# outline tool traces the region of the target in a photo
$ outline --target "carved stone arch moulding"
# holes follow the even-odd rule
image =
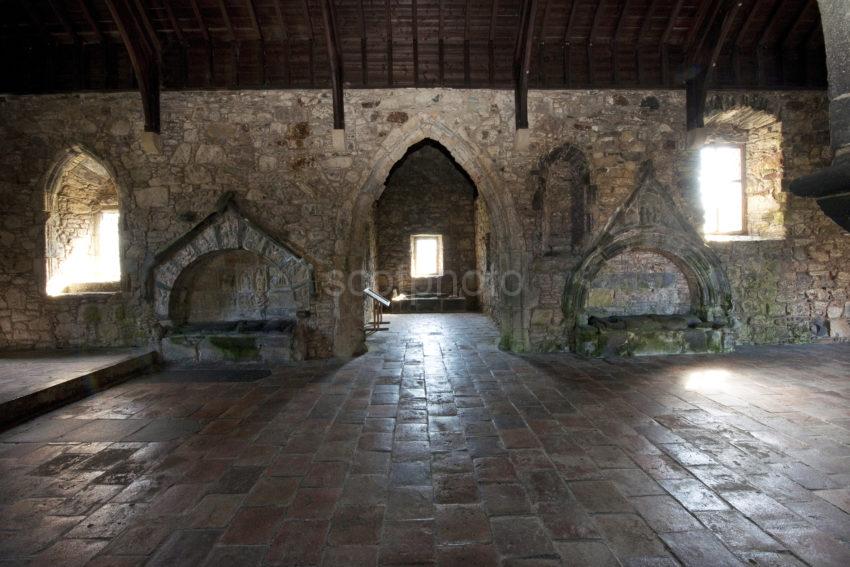
[[[657,253],[671,260],[683,273],[690,289],[691,314],[699,318],[703,327],[728,330],[731,324],[732,306],[731,288],[720,260],[674,203],[669,190],[657,181],[651,162],[645,162],[639,171],[636,188],[626,201],[617,209],[601,232],[587,248],[583,259],[571,275],[564,291],[563,308],[568,330],[574,333],[588,324],[587,304],[589,291],[596,276],[607,262],[622,253],[630,251],[644,251]]]
[[[171,324],[172,293],[182,272],[202,258],[221,252],[243,250],[253,253],[284,272],[299,311],[309,311],[312,298],[316,292],[312,265],[289,247],[268,234],[242,214],[232,194],[228,193],[222,199],[216,211],[211,214],[156,255],[148,271],[147,286],[147,297],[153,304],[155,314],[160,323],[167,325]]]

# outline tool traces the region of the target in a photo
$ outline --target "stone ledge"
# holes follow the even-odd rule
[[[157,361],[157,354],[153,351],[142,354],[131,355],[117,362],[9,401],[0,404],[0,431],[41,414],[109,388],[153,368]]]

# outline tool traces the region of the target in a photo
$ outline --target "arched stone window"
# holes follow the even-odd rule
[[[75,148],[58,162],[49,176],[45,204],[48,215],[46,223],[46,291],[51,296],[82,293],[118,291],[121,277],[120,260],[120,211],[117,187],[113,177],[106,167],[85,150]]]

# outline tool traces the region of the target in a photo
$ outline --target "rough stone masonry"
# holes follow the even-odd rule
[[[634,188],[639,166],[649,159],[683,214],[698,228],[701,224],[697,174],[698,155],[686,147],[683,91],[544,91],[529,94],[530,142],[527,150],[514,147],[513,93],[493,90],[400,89],[345,91],[345,151],[333,151],[330,95],[317,91],[164,92],[161,153],[147,153],[141,145],[142,117],[136,93],[0,97],[0,134],[7,147],[0,157],[0,348],[125,345],[154,343],[160,334],[152,303],[144,297],[145,271],[154,256],[209,214],[222,194],[233,191],[245,215],[275,239],[298,251],[313,266],[317,290],[305,325],[308,358],[354,351],[362,333],[362,308],[353,309],[333,293],[338,276],[369,265],[358,235],[370,231],[368,210],[380,196],[390,169],[412,144],[428,138],[444,146],[476,186],[483,208],[469,222],[490,227],[489,238],[476,235],[475,250],[488,250],[489,275],[482,285],[495,290],[483,303],[500,325],[503,346],[519,350],[559,350],[570,344],[562,310],[563,287],[587,245]],[[706,243],[719,255],[731,283],[737,343],[807,342],[819,337],[844,338],[850,313],[850,238],[819,211],[816,204],[785,193],[790,180],[830,164],[828,102],[824,92],[711,93],[709,108],[724,115],[716,121],[716,136],[730,135],[749,143],[747,177],[750,231],[748,235]],[[73,147],[85,147],[114,177],[121,209],[122,283],[116,294],[46,296],[46,184],[51,167]],[[514,272],[522,288],[518,296],[503,296],[490,278]],[[766,120],[735,123],[735,112],[756,113]]]

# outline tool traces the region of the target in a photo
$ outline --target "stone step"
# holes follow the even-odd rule
[[[155,351],[137,352],[98,368],[86,371],[62,381],[46,381],[43,388],[0,402],[0,431],[49,411],[107,389],[128,379],[154,369],[157,362],[157,355]]]

